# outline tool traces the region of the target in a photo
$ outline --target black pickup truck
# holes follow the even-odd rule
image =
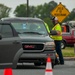
[[[5,18],[1,19],[0,24],[0,68],[4,68],[9,67],[15,68],[17,67],[17,63],[26,63],[26,62],[30,63],[34,63],[35,66],[45,65],[46,64],[46,60],[49,55],[52,61],[52,67],[54,67],[55,59],[55,47],[54,40],[53,40],[50,38],[44,23],[43,20],[42,20],[38,18],[29,18],[17,17],[15,18]]]

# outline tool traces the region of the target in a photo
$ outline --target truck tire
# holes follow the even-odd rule
[[[66,45],[66,44],[63,40],[61,43],[61,49],[65,49]]]

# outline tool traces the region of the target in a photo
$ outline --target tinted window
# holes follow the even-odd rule
[[[10,26],[11,25],[2,25],[2,27],[1,31],[2,37],[5,37],[3,38],[8,37],[12,37],[13,36],[12,29]]]

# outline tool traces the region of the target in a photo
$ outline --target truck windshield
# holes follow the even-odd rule
[[[12,23],[12,25],[16,30],[17,32],[21,34],[25,34],[26,32],[26,34],[33,33],[37,33],[43,35],[48,35],[46,28],[43,22],[40,22],[36,21],[38,22],[28,21],[30,22],[26,21],[28,22],[18,22]]]

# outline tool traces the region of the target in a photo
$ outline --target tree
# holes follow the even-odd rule
[[[0,19],[6,17],[8,17],[10,12],[11,8],[8,7],[2,4],[0,4]]]
[[[54,25],[53,24],[50,18],[44,18],[43,20],[47,23],[50,30],[52,29]]]
[[[35,16],[40,18],[43,19],[49,17],[50,17],[51,14],[50,13],[57,5],[57,3],[53,1],[52,1],[48,3],[44,3],[44,5],[39,5],[34,8],[36,8],[34,12],[36,12],[34,14]]]
[[[35,7],[34,16],[35,17],[42,18],[42,17],[43,5],[39,5]]]
[[[71,12],[69,18],[69,20],[74,20],[75,18],[75,7]]]
[[[27,5],[26,4],[22,4],[18,6],[17,6],[14,12],[15,16],[20,17],[26,17],[27,13]]]
[[[63,21],[65,22],[73,20],[75,20],[75,7],[70,13],[66,19]]]
[[[36,7],[34,6],[29,6],[29,16],[32,17],[36,17],[35,13],[36,11]]]

